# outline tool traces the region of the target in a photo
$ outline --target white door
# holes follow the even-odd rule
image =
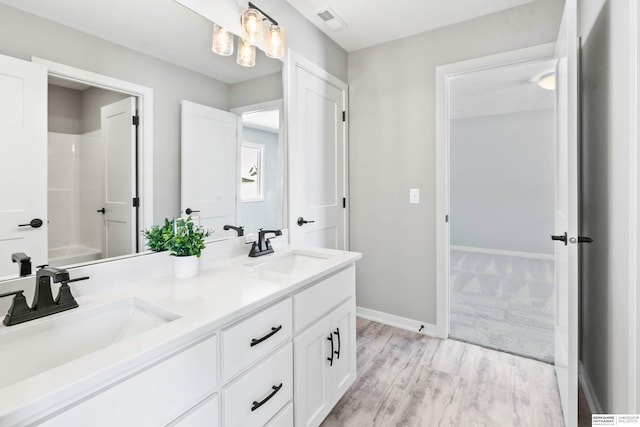
[[[132,121],[135,114],[135,97],[130,97],[101,108],[101,132],[105,149],[105,196],[104,215],[105,221],[103,247],[105,257],[112,257],[130,254],[136,252],[136,218],[137,210],[134,206],[133,199],[136,195],[136,128]]]
[[[18,266],[11,261],[11,253],[23,252],[31,257],[32,265],[47,264],[47,74],[47,70],[44,66],[0,55],[0,138],[3,153],[0,157],[0,236],[0,276],[18,275]],[[42,226],[36,227],[26,225],[37,219],[41,221]],[[34,221],[32,225],[37,226],[38,221]]]
[[[567,0],[556,47],[556,94],[557,98],[556,181],[555,226],[554,234],[557,240],[555,248],[556,282],[555,357],[556,374],[566,426],[577,426],[578,354],[578,158],[578,76],[577,0]]]
[[[215,238],[234,235],[233,230],[226,232],[221,228],[226,224],[236,224],[236,191],[238,187],[237,170],[237,126],[238,118],[236,114],[187,101],[182,101],[181,140],[181,213],[191,216],[207,229],[215,231]]]
[[[346,85],[309,64],[302,65],[298,59],[289,61],[290,67],[288,72],[291,80],[291,92],[289,96],[289,178],[290,192],[289,229],[291,242],[296,244],[337,249],[348,249],[347,233],[346,188],[346,99]]]

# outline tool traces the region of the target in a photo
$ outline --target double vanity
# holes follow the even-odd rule
[[[72,275],[90,273],[91,279],[70,285],[80,307],[65,312],[0,329],[0,362],[4,368],[0,380],[0,426],[134,425],[139,426],[318,426],[355,379],[355,262],[362,256],[358,253],[316,248],[299,248],[283,245],[269,255],[253,259],[230,249],[214,256],[203,254],[199,276],[189,279],[175,279],[167,268],[169,257],[165,252],[145,256],[69,270]]]

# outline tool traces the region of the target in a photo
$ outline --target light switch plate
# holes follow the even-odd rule
[[[410,189],[409,196],[409,203],[412,204],[419,204],[420,202],[420,190],[418,189]]]

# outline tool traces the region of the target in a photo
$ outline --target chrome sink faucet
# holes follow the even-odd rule
[[[269,239],[265,237],[268,234],[274,234],[274,236],[281,236],[282,232],[279,230],[266,230],[260,229],[258,235],[258,240],[253,243],[251,250],[248,257],[256,257],[268,254],[274,252]]]
[[[72,294],[68,283],[89,279],[89,277],[82,277],[71,279],[67,270],[45,266],[38,266],[36,277],[36,285],[33,302],[31,308],[27,303],[22,290],[0,294],[0,298],[13,295],[13,300],[7,314],[4,319],[3,324],[9,326],[43,317],[78,307],[78,304]],[[61,283],[58,294],[54,300],[51,288],[52,283]]]

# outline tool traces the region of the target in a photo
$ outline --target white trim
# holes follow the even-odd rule
[[[437,336],[441,338],[448,338],[449,332],[449,247],[450,242],[449,231],[449,223],[444,220],[449,214],[449,79],[454,76],[510,64],[516,64],[544,58],[553,58],[555,42],[488,56],[440,66],[436,68],[436,184],[436,254],[437,306]]]
[[[588,404],[590,412],[593,414],[599,414],[603,413],[602,408],[600,404],[592,384],[589,378],[588,374],[581,361],[580,360],[578,370],[578,378]]]
[[[293,50],[289,48],[287,54],[283,69],[285,109],[287,120],[287,135],[291,133],[291,129],[295,124],[288,120],[289,116],[289,111],[295,111],[296,107],[295,98],[296,76],[295,69],[299,68],[308,72],[318,78],[333,86],[342,92],[343,101],[346,118],[342,126],[342,132],[344,141],[343,154],[344,161],[343,170],[343,194],[347,201],[344,211],[344,250],[350,250],[350,235],[349,224],[350,208],[349,185],[349,135],[348,131],[349,113],[348,84],[339,79]],[[290,228],[295,227],[291,203],[289,203],[288,222]],[[291,170],[291,156],[287,155],[287,170]],[[293,142],[287,138],[288,151],[287,154],[292,151],[288,148]],[[288,191],[292,187],[288,184]]]
[[[77,82],[89,84],[93,86],[124,93],[137,97],[140,120],[138,136],[139,149],[138,154],[139,158],[138,165],[138,187],[142,192],[143,197],[140,198],[140,231],[152,226],[154,222],[153,213],[153,102],[153,89],[125,81],[36,57],[31,57],[31,61],[46,66],[50,75]],[[139,233],[138,239],[140,250],[144,250],[145,242],[143,233]]]
[[[362,307],[356,306],[356,316],[359,317],[387,325],[433,337],[437,337],[436,325],[422,321],[411,319],[382,312]]]
[[[547,254],[527,252],[493,249],[489,248],[485,248],[464,246],[454,245],[450,245],[450,250],[455,250],[467,252],[480,253],[492,255],[510,256],[517,257],[533,259],[549,260],[554,261],[554,254]]]

